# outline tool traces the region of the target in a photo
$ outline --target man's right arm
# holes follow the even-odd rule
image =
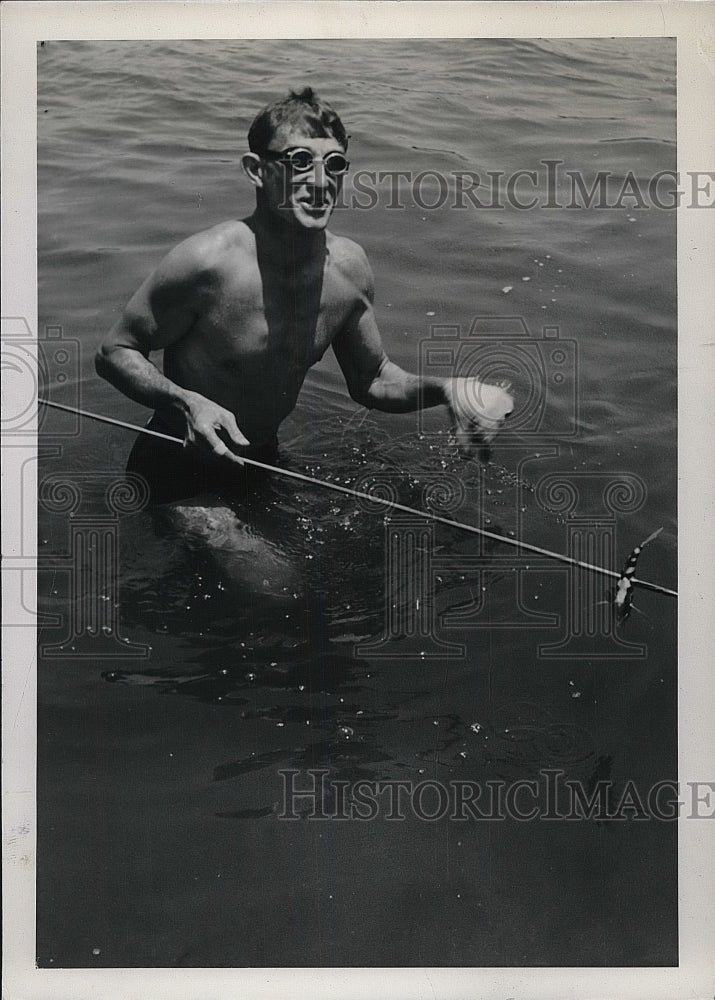
[[[173,410],[184,416],[186,429],[185,443],[207,454],[240,464],[240,459],[227,444],[243,448],[249,443],[237,426],[232,413],[200,394],[181,387],[161,373],[149,359],[150,353],[176,343],[189,333],[196,319],[206,307],[212,288],[212,272],[206,262],[205,237],[201,234],[186,241],[173,250],[138,290],[127,305],[122,316],[101,344],[95,359],[97,373],[130,398],[148,407],[159,410]]]

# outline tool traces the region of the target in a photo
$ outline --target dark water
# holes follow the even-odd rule
[[[667,965],[677,962],[676,825],[658,821],[434,820],[407,808],[404,820],[308,820],[309,799],[297,800],[298,820],[281,819],[286,769],[304,789],[313,767],[330,781],[490,782],[542,781],[545,768],[592,790],[603,779],[616,803],[632,781],[644,798],[654,782],[676,778],[676,608],[674,599],[640,590],[631,619],[616,631],[606,603],[610,583],[444,526],[431,526],[408,556],[412,526],[344,496],[277,477],[208,515],[189,509],[182,531],[106,489],[122,472],[133,434],[53,412],[43,424],[40,598],[49,619],[40,639],[38,821],[38,961],[41,966],[482,965]],[[375,182],[376,206],[349,181],[332,227],[365,246],[376,274],[378,318],[390,356],[411,371],[430,360],[430,340],[448,345],[462,372],[475,366],[512,379],[518,407],[489,464],[460,462],[439,412],[398,417],[367,413],[350,402],[332,356],[312,372],[281,436],[281,465],[345,486],[391,488],[402,502],[416,507],[450,498],[440,511],[461,521],[619,569],[629,550],[661,524],[665,530],[640,558],[639,576],[675,587],[676,405],[675,213],[625,198],[617,208],[570,208],[569,170],[591,186],[598,171],[608,171],[611,203],[631,174],[644,192],[655,173],[675,168],[674,42],[654,39],[577,41],[301,42],[49,43],[38,50],[40,331],[48,329],[49,391],[55,399],[140,424],[148,415],[94,376],[92,350],[137,286],[170,247],[192,232],[251,211],[252,194],[237,165],[252,114],[287,85],[313,84],[334,102],[349,129],[352,170],[426,172],[416,191]],[[456,172],[503,173],[496,195],[505,208],[453,207]],[[518,196],[542,205],[526,211],[508,204],[506,180],[518,170],[537,171],[536,183],[519,181]],[[545,160],[559,160],[558,205],[549,209]],[[320,809],[338,808],[329,787]]]

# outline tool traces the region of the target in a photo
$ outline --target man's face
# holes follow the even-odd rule
[[[263,162],[264,191],[269,208],[283,217],[294,220],[305,230],[325,230],[335,205],[342,185],[343,175],[337,176],[326,167],[325,158],[331,153],[344,153],[343,148],[335,138],[315,138],[294,127],[282,127],[275,133],[268,147],[269,155],[295,149],[307,150],[314,159],[308,170],[300,170],[272,158],[266,158]]]

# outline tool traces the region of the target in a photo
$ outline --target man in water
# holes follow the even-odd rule
[[[156,503],[191,496],[228,484],[246,456],[270,461],[276,451],[278,427],[295,406],[306,373],[332,346],[352,398],[365,407],[397,413],[445,404],[450,414],[463,456],[491,440],[514,405],[506,389],[470,378],[441,379],[408,373],[387,358],[373,313],[373,277],[364,252],[356,243],[326,230],[348,168],[346,131],[335,111],[309,88],[267,106],[254,121],[248,133],[249,150],[241,161],[246,175],[256,189],[256,209],[248,219],[225,222],[189,238],[171,251],[135,294],[97,352],[97,372],[131,398],[155,410],[149,427],[184,439],[185,449],[140,436],[127,467],[147,478]],[[151,351],[164,350],[163,374],[148,360]]]

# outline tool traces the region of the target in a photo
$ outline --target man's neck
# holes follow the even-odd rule
[[[270,260],[273,266],[291,271],[301,270],[324,261],[326,250],[326,231],[314,231],[306,230],[289,220],[285,220],[259,205],[253,214],[246,222],[254,233],[262,258]]]

